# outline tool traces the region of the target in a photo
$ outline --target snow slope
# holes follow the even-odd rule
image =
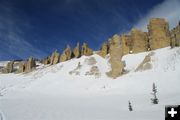
[[[125,120],[164,120],[164,115],[165,105],[180,104],[180,52],[180,48],[169,49],[169,47],[153,51],[153,54],[151,58],[152,69],[144,71],[135,72],[135,70],[149,52],[134,54],[130,54],[123,57],[123,59],[126,63],[125,69],[129,72],[116,79],[107,78],[106,73],[111,69],[108,60],[96,55],[88,57],[84,56],[78,59],[74,59],[51,66],[45,66],[41,65],[33,72],[26,74],[0,74],[0,89],[2,96],[0,96],[0,119],[7,120]],[[98,62],[94,65],[98,66],[101,75],[100,77],[84,75],[89,71],[92,66],[87,64],[85,60],[93,56]],[[159,105],[153,105],[150,100],[152,97],[151,93],[153,81],[157,85],[159,102]],[[80,61],[82,67],[78,70],[80,74],[78,75],[70,75],[69,72],[75,69]],[[128,109],[128,100],[131,101],[134,111],[129,113]]]

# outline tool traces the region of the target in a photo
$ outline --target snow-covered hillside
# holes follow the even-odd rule
[[[158,50],[151,51],[151,62],[152,68],[144,71],[135,71],[139,64],[143,61],[144,57],[150,53],[150,52],[135,54],[130,54],[122,57],[126,64],[126,73],[115,80],[106,76],[106,72],[111,70],[110,64],[108,62],[108,57],[105,59],[97,55],[93,55],[89,57],[84,56],[78,59],[74,59],[51,66],[40,65],[35,71],[27,74],[0,74],[0,92],[2,96],[0,96],[0,119],[7,120],[153,120],[164,120],[164,115],[165,105],[180,104],[180,52],[180,48],[169,49],[169,47]],[[159,100],[159,104],[154,106],[151,102],[152,95],[151,94],[153,81],[156,84],[158,92],[157,96]],[[91,75],[87,74],[90,70],[92,66],[96,66],[98,69],[98,75]],[[128,101],[130,100],[134,111],[129,112],[128,107]]]

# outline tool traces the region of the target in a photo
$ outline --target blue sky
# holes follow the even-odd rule
[[[148,23],[148,19],[152,17],[165,17],[171,23],[170,26],[173,27],[177,24],[180,19],[180,0],[0,0],[0,60],[19,59],[25,59],[31,56],[41,58],[48,56],[53,50],[57,49],[61,53],[66,46],[66,44],[70,44],[73,48],[77,42],[84,43],[82,42],[87,42],[91,48],[95,50],[99,49],[102,43],[115,34],[119,34],[127,32],[134,26],[141,29],[146,30],[146,24]]]

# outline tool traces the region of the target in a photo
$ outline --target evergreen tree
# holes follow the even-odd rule
[[[152,93],[151,93],[153,96],[153,98],[151,98],[152,103],[154,104],[158,104],[159,101],[156,95],[157,93],[157,88],[154,82],[153,84]]]
[[[129,110],[129,111],[133,111],[133,109],[130,101],[128,102],[129,106],[128,104]]]

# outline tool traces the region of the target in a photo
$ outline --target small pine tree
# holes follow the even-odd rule
[[[159,101],[156,95],[157,91],[157,88],[154,82],[153,84],[152,93],[151,93],[153,96],[153,98],[151,98],[151,102],[154,104],[158,104]]]
[[[130,101],[128,102],[129,106],[128,104],[129,110],[129,111],[133,111],[133,109]]]

